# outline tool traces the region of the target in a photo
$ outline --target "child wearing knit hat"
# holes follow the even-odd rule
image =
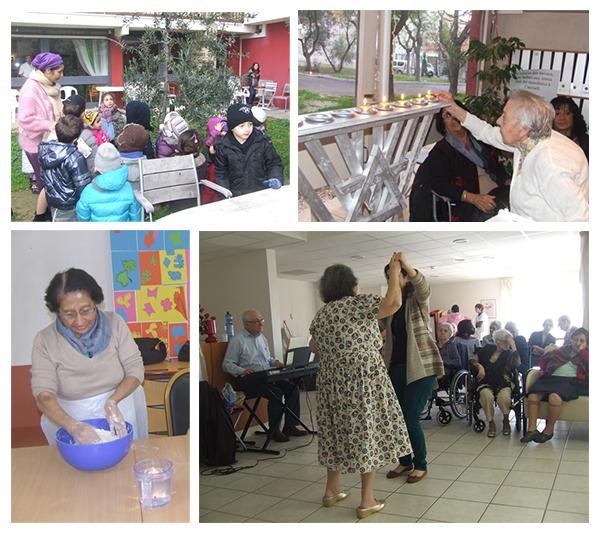
[[[215,173],[217,184],[230,190],[234,196],[255,192],[269,188],[276,189],[281,187],[283,179],[283,165],[279,156],[273,146],[264,135],[259,132],[254,131],[254,126],[257,122],[253,115],[250,107],[245,104],[232,104],[227,111],[227,120],[229,131],[218,145],[215,160]]]
[[[95,167],[98,174],[82,192],[76,207],[78,221],[124,222],[141,220],[141,207],[136,199],[131,185],[128,180],[128,167],[122,164],[119,152],[112,143],[104,143],[98,148],[95,161]]]
[[[86,110],[83,114],[83,121],[85,126],[94,136],[97,142],[97,146],[99,146],[110,141],[108,137],[101,127],[101,116],[98,110]]]

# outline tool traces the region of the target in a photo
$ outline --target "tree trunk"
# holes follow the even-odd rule
[[[416,60],[415,67],[415,80],[418,82],[422,81],[421,80],[421,44],[417,42],[415,49]]]
[[[453,95],[457,95],[458,79],[460,65],[454,61],[448,58],[448,70],[449,88],[449,92]]]

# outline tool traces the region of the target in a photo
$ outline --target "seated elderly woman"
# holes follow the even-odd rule
[[[539,361],[543,374],[527,392],[528,404],[528,427],[525,436],[520,439],[523,444],[532,441],[539,443],[545,443],[553,437],[555,423],[558,419],[564,403],[575,399],[582,395],[588,395],[589,383],[589,334],[585,328],[579,328],[572,335],[569,344],[557,349],[546,352],[540,357]],[[540,401],[548,400],[548,417],[545,428],[542,432],[537,431],[537,422],[540,405]]]
[[[493,335],[494,331],[495,331],[502,328],[502,324],[501,321],[497,320],[492,320],[490,323],[489,330],[489,334],[484,336],[482,339],[482,345],[484,346],[488,344],[494,344]]]
[[[553,129],[564,135],[580,146],[589,162],[589,142],[588,127],[580,109],[571,98],[564,96],[558,96],[550,101],[555,110],[555,117],[553,123]]]
[[[432,190],[441,195],[449,198],[457,206],[452,209],[452,221],[480,221],[494,215],[497,204],[494,194],[480,194],[479,173],[485,173],[500,186],[504,186],[509,177],[504,168],[498,161],[495,152],[491,147],[476,140],[460,123],[454,116],[443,108],[435,117],[436,129],[443,137],[433,148],[416,173],[410,196],[410,221],[433,221]],[[443,216],[440,211],[437,218],[441,220]],[[457,101],[457,105],[464,109],[463,105]]]
[[[444,366],[444,375],[438,380],[439,388],[443,389],[448,388],[451,379],[455,372],[461,368],[461,360],[453,337],[454,333],[454,326],[449,323],[442,323],[438,325],[437,334],[437,343]]]
[[[531,333],[528,343],[530,348],[531,358],[531,366],[537,366],[539,357],[544,353],[546,346],[556,343],[556,339],[550,332],[554,327],[552,319],[545,319],[543,323],[543,330]]]
[[[494,331],[494,344],[487,345],[479,349],[471,360],[473,366],[478,372],[476,378],[480,402],[488,423],[488,437],[492,438],[496,436],[496,427],[494,419],[494,400],[503,414],[503,435],[510,435],[509,413],[511,408],[511,396],[513,384],[511,377],[512,371],[520,366],[520,359],[512,336],[505,328]]]
[[[499,127],[494,127],[469,113],[456,104],[448,92],[437,93],[440,99],[451,104],[447,109],[467,129],[479,140],[500,149],[513,152],[513,173],[510,188],[510,210],[517,215],[539,221],[587,221],[589,197],[588,186],[588,163],[584,153],[576,143],[552,130],[552,126],[555,113],[553,107],[541,97],[527,91],[514,91],[511,95],[497,123]]]
[[[457,326],[457,332],[455,338],[456,345],[464,344],[467,348],[470,359],[475,352],[475,349],[481,346],[480,340],[474,336],[475,332],[475,327],[470,319],[466,319],[459,322]]]
[[[519,371],[524,375],[531,366],[530,361],[530,351],[529,346],[525,337],[519,334],[517,324],[513,321],[507,321],[504,328],[512,335],[518,352],[521,359],[521,364]]]
[[[144,377],[143,359],[126,323],[117,313],[101,311],[100,306],[104,298],[102,289],[91,275],[81,269],[71,268],[55,275],[46,289],[45,300],[47,308],[56,315],[55,321],[39,332],[34,339],[32,355],[32,392],[37,406],[41,412],[41,427],[49,443],[54,445],[56,431],[61,427],[68,431],[79,444],[99,443],[100,439],[93,427],[81,420],[96,418],[107,418],[111,431],[122,437],[126,431],[125,421],[132,423],[134,439],[144,439],[148,436],[146,402],[142,384]]]

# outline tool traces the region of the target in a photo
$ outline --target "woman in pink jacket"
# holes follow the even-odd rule
[[[32,62],[33,70],[19,93],[19,109],[18,113],[19,131],[19,142],[34,170],[35,180],[35,187],[34,192],[40,192],[36,208],[36,220],[44,219],[47,207],[41,179],[41,172],[38,157],[38,145],[47,139],[61,115],[62,109],[62,103],[60,97],[60,86],[58,82],[64,73],[63,59],[60,55],[50,52],[44,52],[36,55]]]

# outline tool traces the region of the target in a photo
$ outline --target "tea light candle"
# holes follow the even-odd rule
[[[405,95],[403,92],[400,97],[400,100],[403,101],[405,100]]]
[[[367,98],[364,98],[363,101],[363,105],[359,106],[360,109],[364,111],[367,111],[370,107],[367,103]]]
[[[427,93],[427,95],[426,95],[429,100],[430,98],[431,100],[432,96],[431,90],[428,90]]]
[[[418,93],[417,98],[417,99],[421,100],[419,99],[422,99],[422,93]]]

